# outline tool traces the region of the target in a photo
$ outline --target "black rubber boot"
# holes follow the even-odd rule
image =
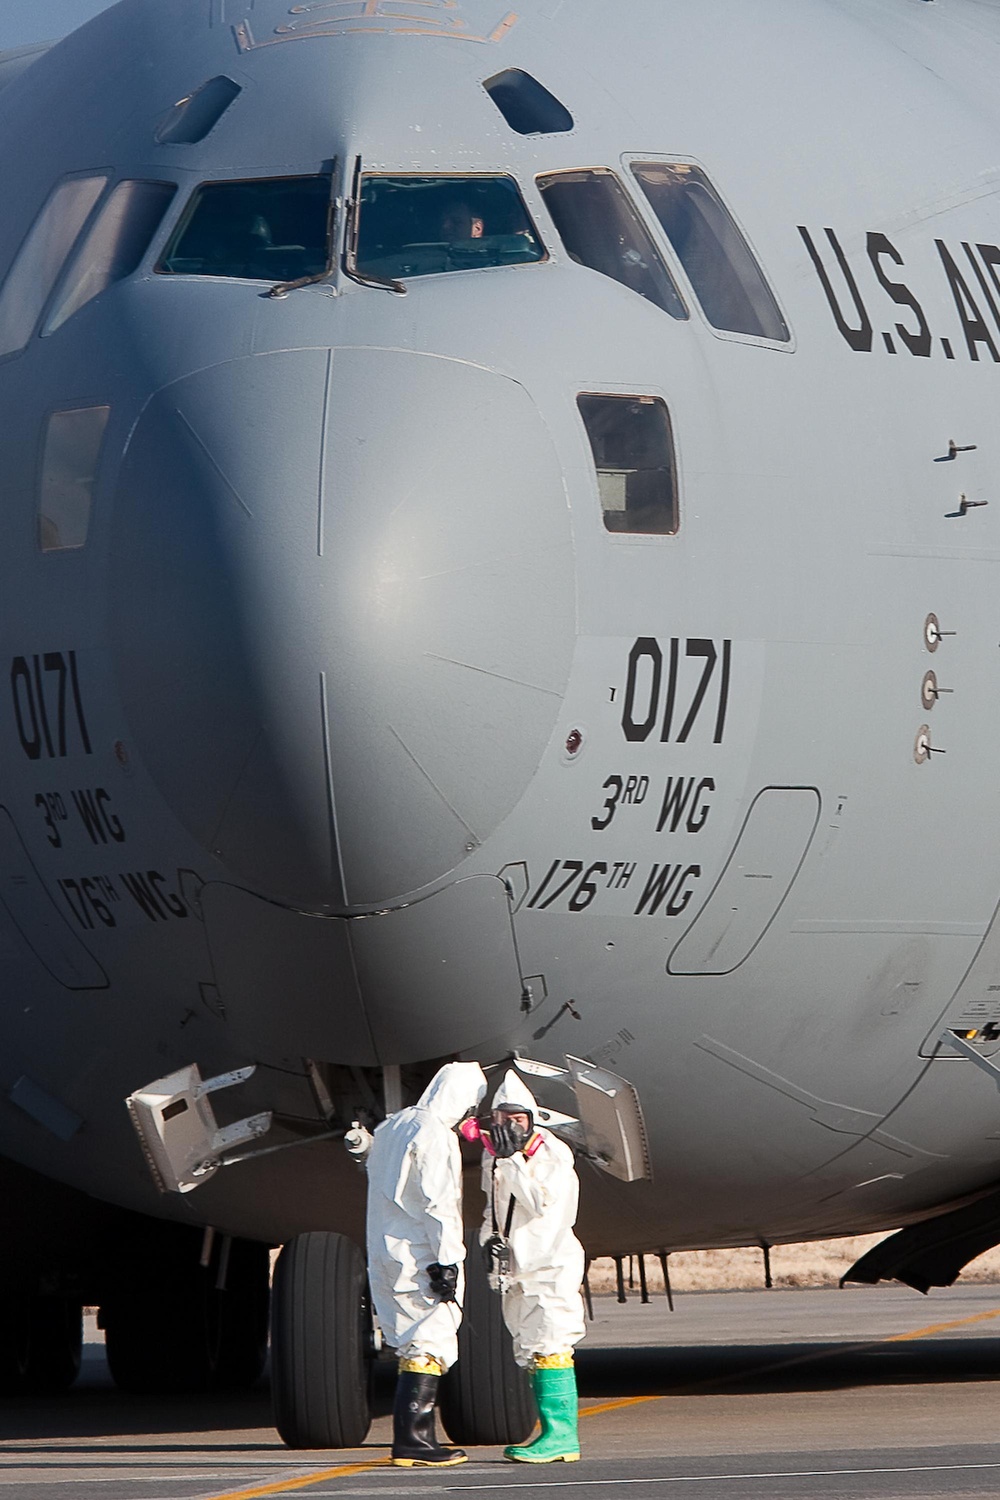
[[[440,1376],[402,1370],[398,1376],[394,1402],[392,1464],[403,1467],[424,1466],[453,1466],[467,1461],[467,1455],[462,1449],[439,1446],[435,1429],[435,1409]]]

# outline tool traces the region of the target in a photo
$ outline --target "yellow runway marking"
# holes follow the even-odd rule
[[[735,1374],[676,1388],[661,1395],[626,1398],[580,1409],[580,1416],[605,1414],[637,1405],[735,1384],[781,1370],[855,1353],[863,1353],[887,1344],[916,1340],[969,1325],[1000,1318],[1000,1308],[956,1320],[929,1325],[912,1331],[857,1343],[836,1345],[832,1348],[795,1356],[745,1370]]]
[[[579,1407],[579,1417],[594,1416],[666,1398],[660,1395],[651,1395],[628,1398],[624,1398],[588,1407]]]
[[[957,1320],[933,1325],[908,1333],[888,1337],[884,1342],[898,1342],[915,1339],[959,1327],[1000,1317],[1000,1309],[996,1309]]]
[[[844,1344],[745,1370],[736,1375],[677,1388],[664,1394],[629,1397],[580,1408],[579,1417],[593,1417],[667,1399],[671,1396],[690,1394],[710,1388],[737,1383],[783,1369],[854,1353],[862,1353],[887,1344],[917,1340],[966,1326],[1000,1318],[1000,1308],[960,1319],[928,1325],[912,1331],[854,1344]],[[379,1458],[320,1471],[295,1478],[207,1497],[206,1500],[250,1500],[306,1488],[324,1481],[348,1477],[391,1465],[389,1458]]]
[[[211,1496],[203,1500],[254,1500],[258,1497],[274,1495],[304,1488],[331,1479],[351,1476],[389,1465],[390,1459],[382,1458],[333,1468],[286,1480]]]

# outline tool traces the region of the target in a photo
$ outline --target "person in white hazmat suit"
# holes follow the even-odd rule
[[[488,1249],[499,1244],[506,1247],[510,1265],[499,1277],[504,1319],[512,1336],[516,1363],[530,1370],[541,1421],[541,1432],[532,1443],[505,1448],[505,1458],[525,1462],[574,1461],[579,1458],[577,1395],[573,1350],[586,1333],[581,1289],[585,1260],[583,1248],[573,1231],[577,1213],[579,1184],[572,1150],[546,1129],[536,1126],[537,1103],[517,1073],[509,1069],[493,1100],[491,1130],[481,1135],[484,1147],[482,1182],[487,1201],[480,1241]]]
[[[478,1064],[455,1062],[442,1066],[416,1104],[391,1115],[376,1129],[368,1159],[367,1241],[369,1276],[374,1305],[385,1340],[398,1352],[399,1370],[394,1407],[392,1463],[399,1466],[446,1466],[466,1461],[465,1452],[438,1444],[434,1416],[440,1377],[458,1358],[457,1336],[464,1296],[461,1154],[456,1127],[476,1109],[486,1092],[486,1078]]]

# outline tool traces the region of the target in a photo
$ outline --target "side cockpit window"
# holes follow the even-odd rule
[[[401,281],[424,275],[536,263],[547,257],[515,181],[508,176],[434,177],[368,175],[361,178],[357,226],[356,270],[362,275],[384,281]]]
[[[195,193],[156,268],[159,274],[202,276],[284,282],[321,274],[328,264],[331,209],[331,179],[326,175],[203,184]]]
[[[539,189],[570,259],[622,284],[678,320],[689,316],[666,266],[618,177],[606,168],[551,173],[538,178]]]
[[[109,179],[103,174],[65,180],[53,191],[31,228],[13,263],[0,292],[0,356],[18,352],[26,346],[70,252]]]
[[[87,542],[93,493],[101,447],[110,412],[107,405],[54,412],[48,420],[42,462],[38,501],[39,545],[43,552],[81,549]]]
[[[143,181],[122,181],[111,192],[77,250],[42,333],[52,334],[86,304],[113,284],[133,274],[142,260],[176,192],[175,184]]]
[[[651,396],[580,394],[576,401],[587,432],[596,470],[605,529],[617,533],[673,535],[679,528],[679,514],[672,432],[668,409],[662,399]]]
[[[709,323],[716,329],[786,343],[791,337],[776,301],[745,238],[703,170],[691,164],[634,161],[631,169],[684,269]]]

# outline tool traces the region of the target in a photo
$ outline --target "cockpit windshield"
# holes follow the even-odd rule
[[[331,207],[331,180],[329,176],[309,176],[204,184],[195,193],[156,269],[161,273],[265,280],[276,283],[322,274],[328,263]]]
[[[372,175],[362,177],[358,216],[356,268],[360,274],[389,281],[462,270],[516,265],[543,261],[547,255],[514,180],[505,176],[440,177]]]

